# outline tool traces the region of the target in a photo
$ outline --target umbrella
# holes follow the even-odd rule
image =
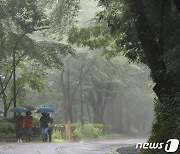
[[[30,111],[36,110],[36,108],[34,108],[34,107],[30,105],[27,105],[23,107]]]
[[[29,111],[25,108],[23,107],[15,107],[9,110],[12,112],[17,112],[18,113],[25,112]]]
[[[36,110],[36,113],[45,113],[54,112],[54,110],[52,108],[48,107],[41,107],[43,108],[38,108],[40,109]]]

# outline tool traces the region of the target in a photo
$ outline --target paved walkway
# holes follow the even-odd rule
[[[133,145],[140,142],[144,142],[144,140],[142,139],[124,139],[120,140],[109,140],[89,142],[76,142],[64,143],[66,142],[60,143],[14,143],[8,143],[4,145],[2,142],[0,147],[0,154],[104,154],[108,153],[109,154],[113,154],[111,149],[119,147],[125,147],[123,146]]]
[[[139,150],[137,150],[135,146],[129,146],[125,147],[122,147],[117,150],[117,152],[119,152],[121,154],[141,154]]]
[[[0,147],[6,145],[11,144],[15,144],[12,142],[13,143],[9,142],[0,142]]]

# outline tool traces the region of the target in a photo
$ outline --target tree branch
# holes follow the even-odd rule
[[[82,75],[81,79],[78,83],[72,94],[71,98],[70,98],[69,102],[66,113],[67,113],[69,109],[74,96],[76,92],[82,81],[86,75],[89,71],[91,67],[94,63],[96,60],[96,58],[95,58],[88,67],[88,68],[84,74]]]
[[[6,83],[6,84],[0,93],[0,95],[5,91],[9,83],[11,78],[12,78],[13,72],[12,70],[11,73]],[[25,54],[25,53],[21,55],[18,59],[16,63],[15,67],[18,65],[21,60],[21,59]],[[8,73],[10,69],[11,68],[9,68],[6,73],[5,78],[3,83],[4,85],[7,78]]]

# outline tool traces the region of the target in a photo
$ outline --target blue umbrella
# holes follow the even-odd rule
[[[15,107],[9,110],[12,112],[17,112],[18,113],[25,112],[29,111],[25,108],[23,107]]]
[[[41,107],[43,108],[39,108],[37,111],[36,109],[36,113],[47,113],[54,112],[54,110],[52,108],[48,107]]]

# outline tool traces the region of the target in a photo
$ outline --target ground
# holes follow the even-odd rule
[[[0,146],[0,154],[111,154],[116,153],[115,150],[116,149],[119,147],[125,147],[134,145],[137,143],[145,142],[145,140],[143,139],[121,139],[119,140],[110,140],[96,141],[82,142],[84,141],[78,142],[68,142],[44,143],[37,143],[33,142],[29,143],[1,143]]]

